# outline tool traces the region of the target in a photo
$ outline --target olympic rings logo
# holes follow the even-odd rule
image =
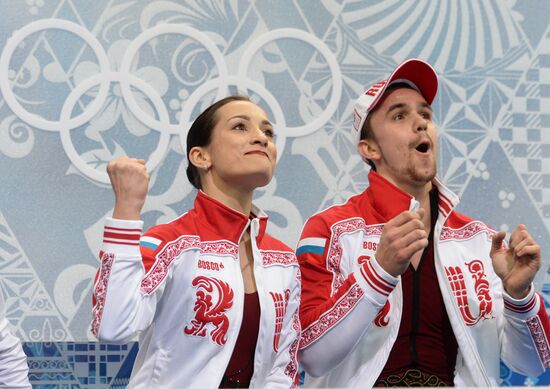
[[[60,133],[62,144],[71,162],[86,176],[101,183],[109,183],[106,172],[95,168],[82,159],[71,140],[71,131],[87,123],[98,114],[105,103],[113,83],[119,83],[122,97],[129,110],[140,122],[159,133],[158,144],[147,160],[147,168],[151,171],[157,167],[167,152],[171,135],[179,135],[181,147],[185,150],[184,130],[190,127],[192,111],[206,94],[216,91],[215,100],[220,99],[229,94],[229,87],[233,86],[246,95],[251,90],[264,101],[272,111],[274,123],[277,129],[276,144],[281,157],[287,138],[309,135],[324,126],[337,109],[341,97],[343,80],[337,60],[325,43],[306,31],[288,28],[270,31],[249,42],[241,57],[236,75],[230,75],[223,54],[207,34],[183,24],[160,24],[145,30],[134,39],[127,48],[118,71],[112,71],[107,54],[99,41],[92,33],[76,23],[58,19],[44,19],[33,22],[18,30],[9,38],[0,57],[0,89],[8,106],[21,120],[36,128]],[[12,88],[13,81],[9,78],[9,65],[15,50],[31,34],[51,29],[65,31],[78,35],[93,50],[99,65],[99,72],[74,86],[64,102],[58,120],[49,120],[28,111],[21,105]],[[247,74],[254,57],[264,46],[279,39],[296,39],[310,45],[322,55],[330,70],[332,84],[330,98],[320,114],[307,124],[287,127],[285,114],[276,97],[263,85],[249,78]],[[212,58],[218,75],[203,83],[188,96],[177,123],[172,123],[165,103],[155,88],[144,80],[131,74],[131,66],[140,48],[147,42],[165,34],[178,34],[191,38],[200,43]],[[141,108],[135,98],[132,88],[146,95],[156,111],[157,117],[152,116]],[[85,106],[82,112],[75,116],[71,115],[80,98],[92,88],[98,90],[92,102]]]

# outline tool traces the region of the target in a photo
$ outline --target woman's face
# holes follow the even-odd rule
[[[276,163],[277,152],[274,142],[274,130],[264,111],[255,104],[247,101],[232,101],[219,108],[216,113],[217,122],[213,130],[210,144],[204,148],[210,160],[210,172],[215,181],[250,190],[267,185],[273,176]]]

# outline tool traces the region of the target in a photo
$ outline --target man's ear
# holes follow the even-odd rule
[[[370,160],[374,162],[379,161],[381,157],[380,150],[378,145],[374,139],[361,139],[357,145],[357,149],[363,160]]]
[[[198,146],[194,146],[189,152],[188,156],[190,163],[191,163],[200,170],[208,170],[211,166],[211,162],[209,154],[205,148]]]

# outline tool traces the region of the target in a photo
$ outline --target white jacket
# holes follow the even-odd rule
[[[170,223],[154,227],[140,238],[143,222],[106,219],[101,264],[95,285],[92,330],[99,340],[109,342],[128,342],[138,333],[140,345],[130,383],[132,388],[217,388],[228,364],[240,330],[243,310],[244,289],[239,260],[239,241],[245,230],[250,227],[254,264],[254,272],[259,298],[261,313],[251,388],[288,388],[297,386],[298,374],[297,357],[300,333],[298,310],[300,292],[299,269],[294,252],[279,241],[265,233],[267,217],[257,209],[252,210],[257,217],[251,218],[225,206],[199,191],[192,210]]]
[[[301,362],[308,374],[305,386],[328,387],[372,387],[385,366],[399,329],[403,302],[400,280],[386,273],[374,258],[384,223],[403,211],[416,208],[418,204],[414,198],[399,189],[374,172],[369,175],[370,186],[364,193],[351,197],[345,204],[332,207],[311,217],[305,226],[296,252],[300,263],[302,278],[301,319],[302,323]],[[435,183],[439,191],[439,213],[434,229],[434,258],[437,276],[446,309],[458,346],[454,385],[459,386],[495,386],[499,384],[499,364],[500,358],[513,370],[526,375],[540,375],[550,364],[550,324],[541,297],[532,291],[525,299],[515,300],[504,292],[501,281],[494,271],[489,254],[494,231],[481,222],[472,220],[453,211],[459,199],[436,179]]]
[[[4,306],[2,298],[0,293],[0,388],[13,389],[30,389],[31,387],[28,378],[28,370],[27,359],[22,348],[20,340],[12,334],[7,320],[4,315]]]

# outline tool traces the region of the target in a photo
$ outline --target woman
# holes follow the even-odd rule
[[[92,331],[102,342],[126,342],[139,335],[140,347],[129,386],[139,388],[293,387],[297,385],[297,351],[300,329],[297,313],[300,292],[298,263],[291,249],[265,233],[267,216],[251,203],[254,189],[268,184],[273,176],[276,159],[273,128],[264,111],[245,97],[233,96],[214,103],[195,120],[187,136],[188,179],[199,190],[193,209],[168,224],[156,226],[141,236],[143,222],[139,220],[148,189],[149,178],[143,160],[123,157],[110,163],[107,168],[115,195],[114,217],[106,219],[100,269],[95,286]]]

